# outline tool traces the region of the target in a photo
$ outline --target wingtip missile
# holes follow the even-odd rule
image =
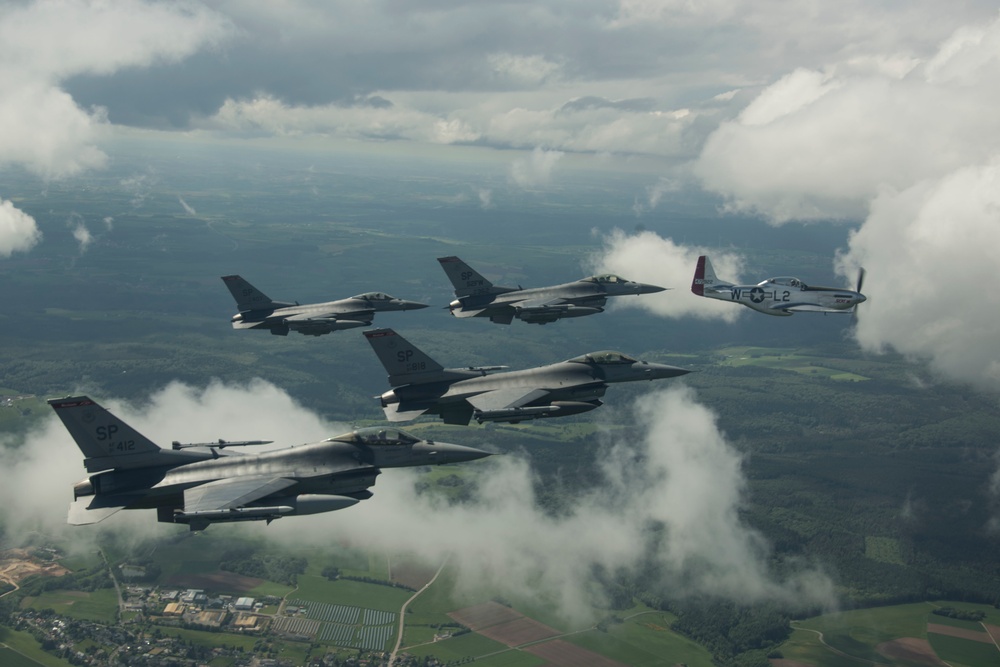
[[[178,441],[172,441],[172,449],[177,450],[198,447],[210,447],[218,449],[223,449],[227,447],[238,446],[256,446],[270,444],[274,442],[269,440],[228,441],[221,439],[214,442],[202,443],[181,443]]]

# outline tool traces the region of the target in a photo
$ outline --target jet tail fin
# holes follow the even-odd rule
[[[474,295],[497,294],[512,291],[512,288],[498,287],[456,256],[437,258],[454,287],[456,297],[460,298]]]
[[[151,465],[152,461],[159,458],[163,450],[157,445],[87,396],[77,396],[57,399],[52,399],[48,401],[84,455],[87,471],[92,472],[114,468],[131,468]]]
[[[427,355],[392,329],[385,328],[365,331],[365,336],[389,375],[390,383],[394,385],[407,383],[406,377],[413,375],[423,375],[444,370],[442,366]]]
[[[294,306],[294,303],[274,301],[239,275],[229,275],[221,277],[235,300],[239,311],[243,312],[257,310],[272,310],[277,308]]]
[[[691,289],[693,293],[703,297],[706,286],[710,289],[722,285],[729,285],[725,281],[721,281],[716,275],[708,256],[702,254],[698,259]]]

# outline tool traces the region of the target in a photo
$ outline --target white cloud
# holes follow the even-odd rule
[[[487,188],[478,188],[477,193],[481,209],[486,210],[493,208],[492,197],[492,190]]]
[[[631,298],[616,299],[611,306],[641,308],[659,316],[674,318],[691,316],[703,319],[720,319],[726,322],[734,322],[745,309],[713,299],[696,296],[690,289],[698,256],[708,254],[720,278],[737,282],[742,271],[742,262],[736,255],[703,247],[682,245],[649,231],[630,235],[617,229],[603,238],[604,248],[589,259],[589,270],[595,273],[616,273],[628,279],[668,287],[668,291]]]
[[[528,188],[549,184],[556,165],[564,155],[562,151],[546,150],[540,147],[536,147],[531,154],[524,157],[515,159],[510,166],[509,175],[511,182],[522,188]]]
[[[204,6],[187,2],[164,4],[137,0],[109,3],[74,0],[45,0],[26,4],[7,5],[0,14],[0,62],[6,67],[15,66],[32,77],[60,80],[76,74],[109,74],[125,67],[146,67],[157,62],[176,62],[192,54],[208,43],[217,43],[227,36],[230,26],[224,18]]]
[[[927,360],[941,376],[1000,392],[1000,295],[990,287],[1000,273],[1000,259],[994,249],[1000,245],[1000,155],[986,164],[962,168],[940,179],[922,181],[899,193],[888,191],[875,200],[864,224],[850,239],[848,252],[840,260],[840,271],[849,277],[862,265],[868,269],[864,290],[870,301],[860,307],[856,336],[863,348],[876,351],[888,347]]]
[[[96,3],[68,0],[5,5],[0,11],[0,123],[5,129],[0,135],[0,164],[20,164],[46,178],[59,178],[104,165],[107,157],[95,144],[102,138],[107,126],[106,112],[103,108],[82,109],[60,86],[68,78],[79,74],[106,75],[126,67],[146,67],[156,62],[175,61],[190,55],[207,43],[220,41],[228,31],[227,22],[207,8],[185,3],[174,5],[144,2]]]
[[[6,130],[0,134],[0,164],[21,164],[45,178],[61,178],[78,173],[86,169],[103,167],[108,157],[94,144],[102,138],[106,123],[104,111],[98,108],[88,111],[79,108],[68,94],[51,85],[41,81],[24,82],[13,80],[0,69],[0,122]]]
[[[595,598],[589,582],[594,567],[632,569],[650,556],[664,573],[663,588],[678,596],[710,593],[745,602],[776,598],[793,605],[833,604],[832,582],[815,570],[800,570],[782,581],[769,571],[770,549],[763,537],[742,523],[739,511],[745,501],[741,459],[718,430],[713,412],[696,402],[692,391],[679,388],[649,394],[635,405],[635,421],[643,434],[607,444],[600,478],[570,498],[568,513],[552,516],[537,508],[529,462],[511,455],[469,464],[490,469],[479,477],[478,493],[465,503],[449,505],[415,493],[416,473],[402,470],[387,471],[380,479],[373,498],[346,512],[317,518],[326,528],[312,534],[337,534],[353,543],[395,551],[413,552],[432,562],[440,562],[449,554],[459,571],[459,587],[470,594],[501,591],[505,596],[529,600],[541,598],[555,602],[567,617],[586,617]],[[269,530],[286,538],[303,533],[288,521]]]
[[[15,207],[12,202],[0,198],[0,256],[8,257],[14,252],[19,251],[23,252],[28,250],[38,243],[42,236],[33,217]]]
[[[93,239],[92,235],[86,225],[81,221],[72,226],[72,234],[79,244],[81,255],[86,252]]]
[[[451,96],[441,93],[431,95],[393,94],[391,106],[377,107],[339,104],[291,105],[271,95],[260,95],[244,100],[228,99],[214,115],[199,122],[203,128],[220,132],[285,136],[318,135],[356,140],[402,140],[442,145],[478,143],[532,150],[539,145],[553,150],[592,153],[637,153],[669,157],[690,157],[694,155],[693,139],[684,133],[701,119],[715,111],[620,109],[612,104],[566,109],[567,99],[545,100],[543,106],[523,107],[471,101],[464,96]],[[438,100],[429,102],[428,97],[451,98],[452,107]],[[433,104],[449,107],[445,109],[426,109]]]
[[[922,65],[914,67],[912,59],[875,58],[883,65],[873,68],[872,60],[845,62],[822,71],[798,69],[767,88],[734,120],[722,123],[707,141],[694,169],[708,189],[725,195],[732,209],[759,213],[775,222],[863,217],[870,203],[886,189],[902,190],[923,179],[937,179],[968,164],[980,164],[1000,149],[1000,117],[991,111],[1000,103],[1000,88],[992,85],[1000,76],[1000,19],[975,29],[962,29]]]
[[[550,61],[543,56],[538,55],[530,56],[523,56],[507,53],[496,53],[487,55],[487,60],[495,76],[502,80],[507,80],[519,85],[537,86],[558,75],[561,66]]]
[[[195,209],[188,204],[182,197],[178,196],[178,201],[183,208],[186,214],[193,217],[197,215]]]
[[[272,96],[263,95],[247,100],[228,99],[214,116],[203,122],[207,128],[228,131],[258,133],[281,136],[293,136],[313,134],[354,139],[398,139],[436,143],[474,141],[478,136],[459,119],[445,119],[433,114],[397,106],[375,107],[360,105],[347,106],[336,104],[305,106],[289,105]]]

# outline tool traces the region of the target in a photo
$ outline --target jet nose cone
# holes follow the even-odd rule
[[[412,301],[401,300],[401,305],[403,310],[410,310],[427,308],[430,305],[424,303]]]
[[[648,294],[661,292],[666,290],[669,288],[662,287],[655,285],[640,283],[638,283],[638,294]]]
[[[648,379],[662,379],[680,376],[690,373],[690,370],[664,364],[648,363],[645,368]]]
[[[424,442],[414,446],[414,453],[420,452],[426,454],[429,463],[436,464],[457,463],[475,460],[491,456],[492,453],[472,447],[448,443],[432,442]]]

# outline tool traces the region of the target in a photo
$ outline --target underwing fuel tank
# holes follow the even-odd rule
[[[559,319],[581,317],[604,312],[604,308],[583,306],[567,306],[558,308],[523,310],[517,314],[518,318],[527,323],[538,323],[540,324],[553,322]]]
[[[190,512],[191,513],[180,512],[173,514],[173,521],[177,523],[201,524],[246,521],[271,520],[287,516],[318,514],[348,508],[358,503],[359,499],[354,497],[316,494],[301,494],[301,495],[271,500],[269,505],[265,507],[251,506],[240,508]]]
[[[551,405],[513,408],[499,410],[477,411],[474,416],[478,423],[490,422],[498,422],[517,423],[521,421],[558,416],[566,416],[580,413],[595,409],[603,404],[599,401],[593,402],[569,401],[555,401]]]

